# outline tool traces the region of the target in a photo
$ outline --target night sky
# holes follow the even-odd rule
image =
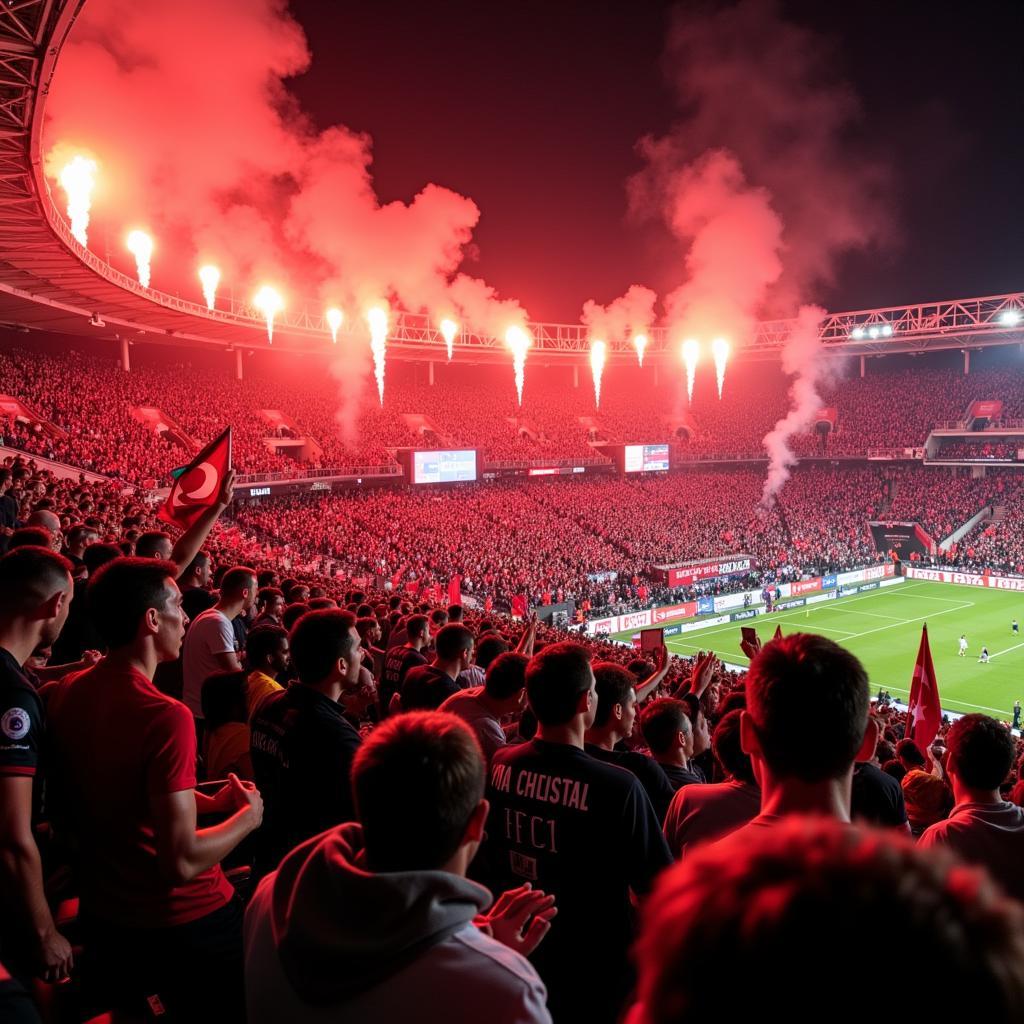
[[[524,302],[534,319],[576,321],[586,298],[607,302],[638,281],[663,292],[679,281],[679,250],[659,228],[627,223],[624,181],[642,165],[633,148],[640,135],[665,131],[677,114],[659,65],[674,4],[519,0],[518,4],[410,3],[382,0],[363,5],[291,0],[290,8],[306,30],[314,57],[312,71],[293,83],[293,91],[321,128],[337,121],[374,136],[376,186],[383,201],[409,198],[431,180],[474,198],[483,213],[474,237],[480,252],[464,268]],[[793,0],[781,6],[787,17],[837,40],[840,76],[852,85],[864,106],[857,143],[888,162],[894,171],[891,201],[900,242],[886,249],[845,258],[836,286],[811,297],[833,310],[997,293],[1024,288],[1024,202],[1024,69],[1020,49],[1024,3],[881,3],[834,4]]]

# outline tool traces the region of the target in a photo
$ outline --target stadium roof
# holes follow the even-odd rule
[[[256,349],[268,347],[263,316],[249,303],[228,299],[228,309],[211,311],[203,305],[142,286],[77,243],[52,198],[42,167],[40,139],[45,99],[65,40],[85,0],[19,0],[0,6],[0,326],[70,335],[128,338],[141,341]],[[821,326],[822,343],[840,355],[866,355],[1013,344],[1024,341],[1024,291],[1010,294],[829,314]],[[439,330],[424,314],[394,313],[389,330],[389,358],[440,358],[446,349]],[[291,307],[275,320],[275,348],[325,349],[330,332],[323,311]],[[574,358],[589,353],[591,338],[582,324],[532,323],[533,358]],[[508,357],[503,340],[464,328],[456,339],[456,358],[478,361]],[[753,339],[738,348],[743,354],[771,356],[782,347],[794,321],[778,320],[760,323]],[[663,327],[649,331],[648,357],[675,357],[678,340]],[[629,338],[608,338],[608,357],[636,357]]]

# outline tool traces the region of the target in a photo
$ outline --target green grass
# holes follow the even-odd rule
[[[755,626],[763,641],[770,639],[779,624],[784,632],[815,632],[834,640],[855,653],[868,669],[873,694],[883,687],[899,698],[906,698],[920,641],[922,623],[927,622],[930,644],[943,708],[956,712],[982,711],[1009,721],[1014,699],[1024,699],[1024,633],[1015,637],[1010,630],[1013,617],[1024,623],[1024,594],[915,580],[869,593],[779,612],[741,623],[724,624],[666,639],[672,653],[689,656],[700,650],[712,650],[727,662],[739,665],[748,664],[739,647],[741,625]],[[966,658],[958,657],[959,634],[964,633],[970,643]],[[988,664],[977,664],[982,644],[987,645],[991,659]],[[617,634],[618,639],[629,640],[634,631]]]

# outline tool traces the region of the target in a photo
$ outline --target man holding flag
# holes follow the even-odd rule
[[[941,721],[941,709],[937,681],[931,655],[926,624],[923,624],[921,642],[914,670],[909,698],[905,737],[912,739],[923,756],[928,757],[928,750],[937,734]]]
[[[231,428],[228,427],[212,441],[187,465],[171,471],[173,482],[166,501],[157,514],[160,519],[184,531],[172,547],[169,535],[162,535],[161,540],[166,542],[166,552],[157,552],[154,557],[163,557],[175,563],[180,578],[201,548],[214,524],[233,498],[235,473],[231,466]]]

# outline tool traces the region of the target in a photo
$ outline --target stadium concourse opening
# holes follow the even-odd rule
[[[348,5],[279,0],[9,0],[0,13],[0,1021],[24,1022],[602,1024],[820,1018],[824,989],[853,1017],[937,1018],[963,1003],[985,1024],[1024,1021],[1024,359],[1024,294],[1017,287],[1019,132],[1005,131],[1005,97],[1022,93],[1019,32],[1004,11],[885,16],[900,75],[877,75],[877,20],[856,10],[740,0],[710,5],[477,5],[471,27],[459,5]],[[940,109],[947,138],[970,129],[971,161],[918,144]],[[880,937],[901,967],[858,978]],[[976,297],[892,305],[932,293]]]

